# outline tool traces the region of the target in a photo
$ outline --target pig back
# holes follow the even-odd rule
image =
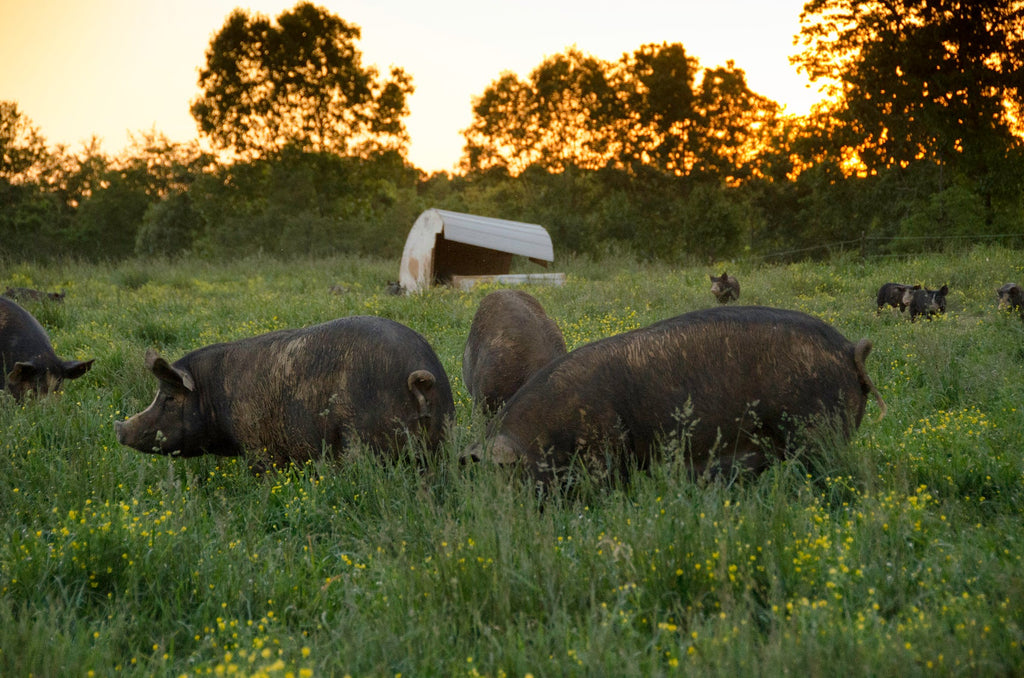
[[[686,430],[691,461],[700,469],[711,452],[731,449],[755,455],[746,464],[761,468],[768,460],[758,458],[754,448],[767,439],[771,447],[782,448],[795,428],[818,415],[838,418],[841,431],[847,437],[863,416],[867,393],[854,358],[855,346],[827,324],[801,313],[760,307],[720,307],[689,313],[581,347],[545,367],[512,398],[502,412],[501,432],[536,462],[547,448],[554,451],[553,465],[563,465],[575,450],[613,446],[633,456],[625,461],[645,466],[659,437]]]
[[[20,360],[39,355],[54,355],[51,343],[45,330],[32,314],[10,299],[0,297],[0,351],[5,356]]]
[[[32,314],[12,300],[0,297],[0,388],[12,391],[16,398],[20,398],[19,389],[32,387],[44,393],[56,387],[64,374],[64,363],[55,353],[50,340],[45,330]],[[34,366],[36,373],[34,377],[22,381],[15,373],[18,362],[31,362]]]
[[[480,303],[474,316],[463,353],[462,376],[471,397],[489,411],[494,411],[507,401],[536,371],[566,352],[564,338],[556,323],[545,312],[538,300],[522,290],[498,290],[487,295]]]

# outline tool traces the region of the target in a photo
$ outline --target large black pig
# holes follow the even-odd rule
[[[144,411],[115,426],[118,442],[143,452],[192,456],[208,453],[229,456],[245,455],[255,469],[318,458],[326,445],[337,453],[356,438],[394,458],[409,434],[421,440],[428,452],[436,452],[455,413],[449,380],[435,352],[421,335],[400,323],[377,317],[348,317],[301,329],[282,330],[232,342],[212,345],[193,351],[171,364],[150,349],[145,363],[160,382],[154,402]]]
[[[30,391],[42,395],[60,390],[64,380],[79,378],[91,369],[93,361],[63,360],[56,355],[46,331],[30,313],[12,300],[0,297],[0,375],[3,379],[3,387],[19,401]]]
[[[876,300],[877,306],[876,314],[880,313],[883,307],[887,305],[898,308],[901,313],[910,305],[914,291],[922,289],[920,284],[914,285],[887,282],[881,286],[877,294]]]
[[[541,304],[532,296],[520,290],[496,290],[482,299],[474,316],[463,354],[462,373],[469,394],[488,412],[494,412],[509,399],[531,375],[555,358],[567,353],[564,338],[556,323],[546,314]]]
[[[782,457],[817,426],[832,426],[847,439],[861,422],[868,393],[873,394],[884,414],[885,405],[863,366],[872,344],[866,338],[854,345],[826,323],[799,312],[761,307],[719,307],[693,312],[583,346],[550,363],[525,384],[498,414],[485,443],[466,450],[464,457],[507,463],[522,461],[540,483],[548,483],[578,455],[584,466],[620,476],[634,466],[645,469],[659,450],[659,442],[677,437],[683,445],[685,460],[695,474],[764,469],[774,458]]]

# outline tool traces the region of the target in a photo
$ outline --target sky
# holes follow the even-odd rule
[[[472,101],[507,70],[525,79],[543,60],[574,46],[584,53],[612,62],[648,43],[677,42],[704,67],[723,66],[729,59],[746,72],[749,88],[783,105],[788,113],[803,114],[822,96],[789,62],[804,0],[507,0],[322,0],[313,3],[360,27],[363,64],[375,66],[385,76],[394,64],[412,76],[415,93],[408,99],[409,162],[425,171],[452,171],[457,165],[464,141],[461,133],[472,121]],[[198,131],[188,108],[199,93],[197,82],[209,42],[237,6],[273,18],[297,5],[297,1],[252,0],[0,0],[0,101],[13,101],[48,142],[77,150],[94,135],[101,139],[103,150],[116,155],[130,143],[130,136],[154,130],[179,143],[197,139]]]

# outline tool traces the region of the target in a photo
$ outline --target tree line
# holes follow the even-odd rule
[[[0,257],[116,259],[138,255],[219,257],[261,252],[283,257],[350,252],[398,256],[409,228],[422,210],[435,207],[542,224],[551,232],[557,251],[696,262],[795,250],[867,236],[879,252],[935,248],[948,236],[1024,233],[1024,1],[1004,0],[982,3],[948,0],[811,0],[804,5],[793,63],[830,95],[808,115],[787,115],[779,104],[751,90],[736,63],[706,68],[679,43],[645,44],[615,61],[601,60],[574,48],[546,58],[525,77],[504,72],[475,98],[459,172],[427,174],[408,162],[407,98],[413,91],[412,78],[399,67],[384,75],[361,62],[358,27],[306,1],[274,19],[235,9],[211,40],[191,108],[201,139],[174,144],[156,131],[139,133],[117,158],[106,155],[95,140],[77,152],[50,145],[15,102],[0,102]]]

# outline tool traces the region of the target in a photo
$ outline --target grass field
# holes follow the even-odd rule
[[[625,486],[587,485],[539,505],[528,485],[491,466],[460,467],[454,459],[483,429],[461,382],[461,350],[483,288],[466,293],[439,288],[413,298],[386,295],[396,262],[349,258],[283,262],[260,258],[229,262],[127,263],[111,268],[83,264],[8,264],[0,268],[0,290],[8,285],[68,290],[64,304],[29,304],[64,358],[96,358],[92,372],[66,386],[64,396],[19,404],[0,396],[0,675],[312,676],[814,675],[1021,675],[1024,661],[1024,323],[996,309],[994,289],[1006,281],[1024,282],[1020,251],[978,247],[970,252],[862,262],[854,258],[776,266],[728,263],[743,285],[741,302],[803,310],[829,322],[850,339],[872,338],[868,369],[889,407],[882,421],[873,402],[851,444],[822,451],[815,460],[779,463],[760,477],[731,484],[691,482],[677,465],[663,464]],[[112,424],[148,406],[157,384],[142,366],[145,347],[156,346],[172,360],[202,345],[354,314],[386,315],[424,334],[440,356],[456,392],[457,419],[442,461],[425,476],[410,464],[383,465],[358,449],[341,460],[255,477],[236,459],[143,456],[116,443]],[[712,304],[707,270],[614,261],[558,263],[569,279],[564,288],[528,287],[558,322],[570,347]],[[935,321],[912,323],[892,309],[875,315],[874,292],[886,281],[950,284],[948,313]]]

